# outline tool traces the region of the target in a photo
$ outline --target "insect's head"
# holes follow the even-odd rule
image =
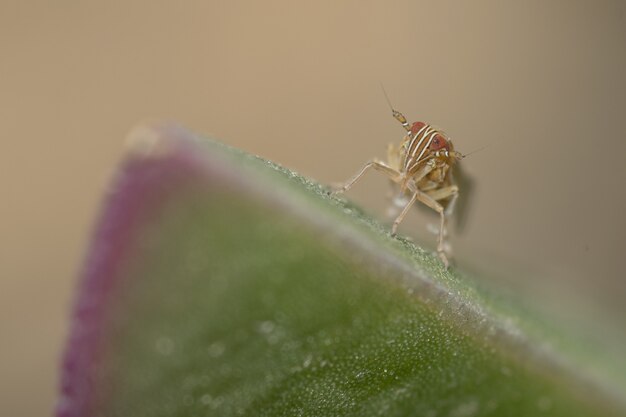
[[[464,155],[454,150],[452,142],[449,138],[446,138],[443,134],[437,133],[432,137],[432,140],[430,142],[429,149],[435,157],[439,159],[444,160],[449,163],[455,160],[459,160],[464,158]]]

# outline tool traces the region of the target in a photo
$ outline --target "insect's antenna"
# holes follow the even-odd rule
[[[401,123],[407,132],[410,132],[410,127],[404,115],[393,108],[393,107],[385,89],[382,82],[380,82],[380,85],[387,102],[392,112],[393,117]]]
[[[473,154],[481,151],[485,149],[491,145],[486,145],[473,151],[467,154],[463,154],[462,157],[463,158],[465,158]]]
[[[382,82],[379,82],[380,86],[382,90],[386,100],[392,112],[396,112],[395,111],[386,91]]]

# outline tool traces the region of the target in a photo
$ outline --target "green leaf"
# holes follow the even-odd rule
[[[610,377],[599,358],[581,352],[542,319],[494,295],[454,269],[446,271],[436,257],[403,239],[392,238],[386,229],[343,200],[328,196],[327,189],[276,165],[174,127],[141,128],[133,134],[133,146],[112,186],[85,265],[64,366],[58,416],[535,416],[611,416],[625,413],[623,380]]]

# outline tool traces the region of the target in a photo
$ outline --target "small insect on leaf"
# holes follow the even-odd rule
[[[448,258],[450,247],[445,241],[447,216],[451,216],[460,190],[454,179],[453,170],[456,163],[465,156],[455,151],[451,140],[444,132],[422,121],[418,121],[410,124],[402,113],[394,109],[383,87],[383,91],[391,109],[393,117],[401,123],[406,132],[399,146],[390,145],[387,162],[375,159],[368,162],[349,180],[335,189],[334,193],[342,193],[348,190],[371,168],[384,173],[400,188],[400,194],[406,196],[406,203],[393,222],[392,235],[396,235],[397,229],[411,207],[418,201],[439,214],[440,221],[438,230],[437,251],[439,257],[447,268],[449,264]]]

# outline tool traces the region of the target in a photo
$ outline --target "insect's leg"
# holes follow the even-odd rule
[[[395,227],[402,221],[402,219],[408,210],[406,207],[408,201],[405,193],[407,189],[412,193],[418,191],[416,183],[430,173],[434,168],[434,162],[429,161],[421,167],[416,173],[412,173],[410,177],[406,177],[401,184],[400,191],[392,200],[392,205],[389,207],[388,212],[389,217],[393,217],[397,216],[397,208],[403,208],[403,214],[402,214],[396,218]],[[394,228],[393,234],[395,234],[395,230]]]
[[[444,243],[445,225],[446,220],[444,211],[443,206],[434,199],[431,195],[419,192],[421,193],[417,194],[416,192],[417,199],[418,199],[427,206],[434,210],[439,214],[440,218],[439,236],[438,237],[437,252],[440,258],[444,264],[446,268],[449,266],[449,262],[445,253]]]
[[[416,184],[429,174],[436,166],[436,162],[432,159],[431,159],[422,164],[420,169],[413,173],[411,173],[411,181],[408,181],[406,185],[412,192],[417,188]]]
[[[439,201],[445,199],[449,197],[451,198],[446,207],[445,211],[445,215],[448,216],[452,215],[456,201],[458,197],[458,192],[459,190],[457,185],[452,185],[444,187],[426,193],[435,200]]]
[[[459,187],[453,186],[457,188],[454,193],[453,193],[451,198],[446,207],[445,212],[446,216],[451,216],[454,212],[454,211],[458,197],[458,188]]]
[[[399,225],[407,213],[410,208],[415,202],[417,199],[419,194],[421,194],[420,190],[415,190],[411,198],[408,202],[404,207],[402,211],[394,221],[393,223],[392,230],[392,236],[396,235],[398,225]]]
[[[365,164],[359,172],[353,177],[345,183],[336,187],[333,193],[342,193],[350,189],[370,168],[373,168],[384,173],[389,176],[392,180],[397,182],[401,176],[400,172],[390,167],[382,162],[374,160],[369,162]]]
[[[386,212],[386,216],[391,222],[399,215],[401,211],[409,201],[410,195],[408,197],[405,191],[398,189],[397,184],[390,180],[390,187],[389,191],[388,196],[390,203],[387,208]]]
[[[444,210],[444,215],[447,217],[453,214],[455,204],[459,194],[458,192],[459,190],[457,185],[451,185],[444,187],[440,188],[427,193],[426,194],[432,198],[437,201],[446,199],[450,198]],[[445,223],[442,233],[440,229],[440,233],[444,236],[442,238],[440,234],[440,239],[442,242],[441,246],[446,253],[450,255],[450,246],[444,241],[447,235],[446,230],[447,225]]]
[[[396,235],[397,228],[405,216],[411,206],[415,203],[416,199],[420,199],[421,202],[423,198],[429,198],[428,196],[418,189],[414,178],[420,179],[427,175],[433,168],[433,164],[425,164],[415,175],[415,177],[410,180],[405,184],[408,189],[413,193],[411,198],[405,206],[400,214],[395,220],[392,227],[392,235]],[[438,204],[436,200],[434,204]],[[432,206],[434,210],[438,210]]]

